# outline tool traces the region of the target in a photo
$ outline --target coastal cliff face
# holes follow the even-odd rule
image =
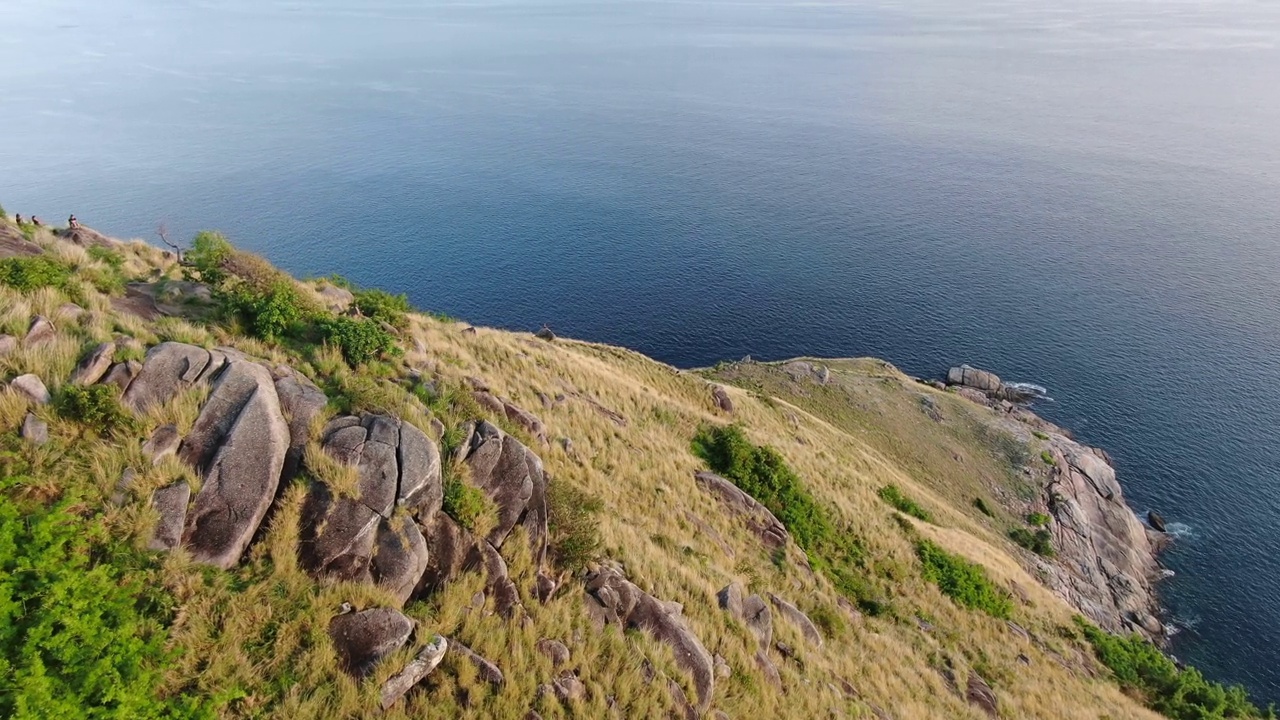
[[[98,235],[21,231],[2,220],[0,259],[42,258],[46,265],[0,265],[0,461],[19,482],[4,485],[0,509],[36,518],[57,510],[132,592],[148,592],[148,603],[128,602],[160,650],[124,665],[156,670],[133,679],[146,697],[224,717],[745,717],[1155,718],[1104,677],[1072,621],[1077,609],[1108,629],[1147,628],[1154,556],[1103,458],[1015,410],[919,384],[877,359],[743,363],[685,372],[623,349],[555,337],[498,331],[411,312],[380,315],[387,298],[278,275],[259,259],[233,253],[218,267],[242,275],[243,286],[195,278],[167,252]],[[691,444],[701,430],[734,425],[767,471],[792,480],[790,500],[813,507],[813,518],[744,491],[725,469],[713,474]],[[308,309],[283,336],[260,332],[227,297],[258,276]],[[943,591],[922,558],[923,546],[966,561],[996,599],[985,611]],[[1054,558],[1035,556],[1010,542],[1007,532],[1039,508],[1051,517]],[[393,342],[368,356],[343,353],[338,343],[374,330]],[[68,611],[43,599],[31,617]],[[889,485],[913,505],[887,503]]]

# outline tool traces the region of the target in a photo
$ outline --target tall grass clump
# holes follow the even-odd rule
[[[980,565],[948,552],[929,540],[920,540],[917,545],[917,555],[923,565],[923,577],[938,586],[943,593],[962,606],[984,612],[994,617],[1008,619],[1012,610],[1012,603],[1008,595],[994,584]]]
[[[38,289],[48,287],[60,289],[66,287],[73,270],[65,263],[43,255],[27,257],[16,257],[0,259],[0,283],[24,292],[31,292]]]
[[[600,500],[562,480],[550,479],[547,492],[549,546],[553,562],[565,569],[576,572],[598,557],[601,545],[598,516],[603,507]]]
[[[904,495],[896,485],[887,485],[878,491],[879,497],[897,510],[905,514],[927,522],[933,521],[930,514],[922,507],[912,499]]]

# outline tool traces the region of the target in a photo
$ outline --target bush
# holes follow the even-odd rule
[[[994,514],[983,498],[979,497],[974,499],[973,504],[975,508],[976,508],[986,516],[994,518]]]
[[[554,561],[561,567],[576,573],[597,557],[601,543],[597,515],[604,508],[600,500],[563,481],[551,479],[548,484],[547,495],[549,545]]]
[[[470,531],[476,531],[480,521],[490,510],[491,500],[480,490],[457,478],[450,478],[444,485],[443,510],[461,526]]]
[[[394,354],[398,347],[395,337],[373,320],[340,316],[322,319],[318,325],[324,339],[337,347],[351,366],[357,366],[386,354]]]
[[[1022,547],[1045,557],[1053,557],[1055,554],[1050,533],[1047,529],[1039,529],[1033,532],[1023,528],[1015,528],[1009,532],[1009,537],[1017,544]]]
[[[86,386],[66,385],[59,391],[55,401],[55,409],[60,417],[97,430],[102,435],[108,435],[118,430],[127,429],[133,425],[133,419],[121,406],[116,396],[117,390],[114,385],[94,385]]]
[[[20,487],[31,482],[28,469],[9,456],[0,458],[0,678],[0,716],[15,718],[144,718],[213,717],[213,711],[192,697],[158,697],[166,666],[173,657],[167,649],[167,625],[172,616],[173,600],[144,556],[132,550],[126,542],[115,542],[99,527],[80,515],[88,499],[68,495],[50,506],[17,500]]]
[[[114,270],[118,271],[122,270],[125,259],[123,255],[110,248],[96,245],[87,248],[87,256],[93,260],[104,263]]]
[[[361,314],[373,320],[386,322],[396,328],[404,328],[407,324],[406,314],[413,310],[405,294],[394,295],[380,289],[363,289],[354,292],[354,304]]]
[[[900,489],[893,485],[887,485],[878,492],[880,498],[899,511],[908,515],[927,522],[932,522],[931,515],[914,501],[901,493]]]
[[[0,284],[7,285],[23,292],[29,292],[46,287],[65,288],[73,272],[68,265],[52,258],[41,255],[27,257],[14,257],[0,260]]]
[[[259,338],[273,340],[281,337],[306,318],[308,314],[296,286],[291,279],[280,278],[271,283],[265,290],[259,290],[244,283],[238,284],[231,290],[222,294],[227,310],[241,316],[248,324],[250,332]]]
[[[1110,669],[1123,689],[1142,695],[1149,707],[1174,720],[1214,720],[1220,718],[1275,718],[1274,706],[1263,713],[1250,702],[1242,686],[1227,686],[1207,680],[1193,666],[1180,670],[1175,663],[1152,644],[1137,634],[1124,637],[1106,633],[1078,616],[1075,620],[1100,661]]]
[[[1041,451],[1041,458],[1044,463],[1051,466],[1056,464],[1052,454],[1047,450]]]
[[[1026,518],[1027,524],[1038,527],[1044,527],[1048,525],[1051,520],[1050,516],[1046,514],[1037,512],[1027,514]]]
[[[828,509],[820,505],[775,449],[752,444],[738,425],[724,427],[706,426],[700,428],[692,443],[693,452],[705,461],[716,472],[724,476],[771,511],[788,530],[797,543],[806,553],[813,568],[827,576],[839,591],[865,608],[876,608],[877,614],[884,608],[860,570],[865,554],[854,533],[846,528],[838,529]]]
[[[219,233],[208,231],[202,231],[194,238],[191,249],[187,251],[183,258],[188,267],[186,273],[189,279],[203,282],[213,287],[217,287],[227,279],[226,264],[235,253],[235,249],[229,241]]]
[[[981,566],[970,562],[959,556],[947,552],[931,541],[921,540],[917,545],[917,555],[923,564],[923,578],[936,584],[943,593],[962,606],[983,611],[994,617],[1008,619],[1012,609],[1011,599],[989,579]]]

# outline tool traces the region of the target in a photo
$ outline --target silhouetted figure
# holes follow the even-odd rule
[[[18,226],[23,224],[23,220],[21,214],[15,214],[15,222]]]
[[[78,222],[74,214],[71,214],[68,219],[68,229],[76,229],[80,227]]]
[[[42,223],[38,217],[33,215],[31,218],[31,225],[38,227],[42,226]]]

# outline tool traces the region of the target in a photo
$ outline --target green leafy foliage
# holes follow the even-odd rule
[[[894,485],[888,485],[877,491],[880,498],[899,511],[903,513],[927,522],[933,521],[930,514],[922,507],[912,499],[904,495],[899,488]]]
[[[1022,547],[1045,557],[1053,557],[1055,552],[1052,546],[1052,540],[1050,532],[1043,528],[1032,531],[1025,528],[1015,528],[1008,533],[1011,540]]]
[[[48,505],[22,500],[21,488],[31,482],[30,469],[12,454],[0,456],[0,716],[20,719],[55,718],[212,718],[215,714],[193,697],[159,698],[163,669],[171,654],[165,648],[173,601],[154,577],[152,562],[123,543],[111,539],[100,526],[75,513],[86,505],[84,497],[66,496]]]
[[[475,531],[480,521],[490,510],[491,502],[481,490],[457,478],[450,478],[444,483],[443,504],[443,510],[461,526],[470,531]]]
[[[850,528],[837,528],[831,512],[817,501],[777,451],[770,447],[753,445],[738,424],[720,427],[707,425],[700,428],[692,443],[693,452],[705,461],[716,472],[728,479],[771,511],[784,525],[807,555],[813,568],[824,573],[841,593],[854,600],[869,614],[875,615],[885,611],[885,606],[866,579],[863,564],[866,553]]]
[[[547,496],[549,544],[552,557],[560,567],[576,573],[597,557],[601,544],[598,516],[603,507],[600,500],[562,480],[553,479],[548,483]]]
[[[1052,466],[1056,464],[1052,454],[1047,450],[1041,451],[1041,458],[1044,463]]]
[[[395,337],[375,321],[367,318],[354,318],[340,316],[322,319],[317,325],[324,339],[339,348],[347,362],[354,367],[387,354],[394,354],[398,349]]]
[[[87,248],[86,253],[90,259],[103,263],[117,271],[122,270],[125,258],[122,254],[110,248],[96,245]]]
[[[1106,633],[1078,616],[1076,622],[1091,645],[1098,659],[1110,669],[1122,687],[1143,697],[1150,708],[1174,720],[1211,720],[1231,718],[1276,718],[1274,706],[1262,712],[1249,700],[1246,692],[1240,685],[1228,686],[1206,680],[1199,671],[1191,667],[1180,670],[1175,663],[1152,644],[1139,635],[1119,636]]]
[[[413,310],[405,294],[392,294],[379,289],[362,289],[354,291],[354,304],[361,314],[373,320],[386,322],[396,328],[404,328],[407,324],[406,314]]]
[[[981,611],[998,618],[1008,618],[1012,610],[1012,603],[1008,595],[992,582],[982,567],[959,556],[949,553],[936,544],[928,540],[922,540],[917,543],[916,550],[923,567],[923,575],[925,579],[936,584],[943,593],[962,606]]]
[[[281,278],[274,281],[264,289],[259,289],[242,282],[223,294],[227,309],[241,316],[247,323],[251,334],[264,339],[273,340],[283,336],[307,317],[307,310],[303,305],[297,288],[293,281]]]
[[[108,435],[118,430],[126,429],[132,426],[134,420],[121,406],[118,400],[116,386],[108,384],[85,386],[67,385],[60,389],[55,399],[55,408],[60,417],[79,423],[84,426],[95,430],[102,435]]]
[[[235,248],[226,238],[219,233],[208,231],[202,231],[194,238],[191,249],[183,256],[187,267],[186,273],[189,279],[203,282],[214,287],[218,286],[227,279],[226,265],[235,253]]]
[[[65,287],[73,272],[68,265],[53,258],[42,255],[28,257],[13,257],[0,260],[0,284],[7,285],[23,292],[30,292],[44,287],[61,288]]]
[[[1028,524],[1037,527],[1044,527],[1048,525],[1051,520],[1050,516],[1044,513],[1032,512],[1025,517]]]

